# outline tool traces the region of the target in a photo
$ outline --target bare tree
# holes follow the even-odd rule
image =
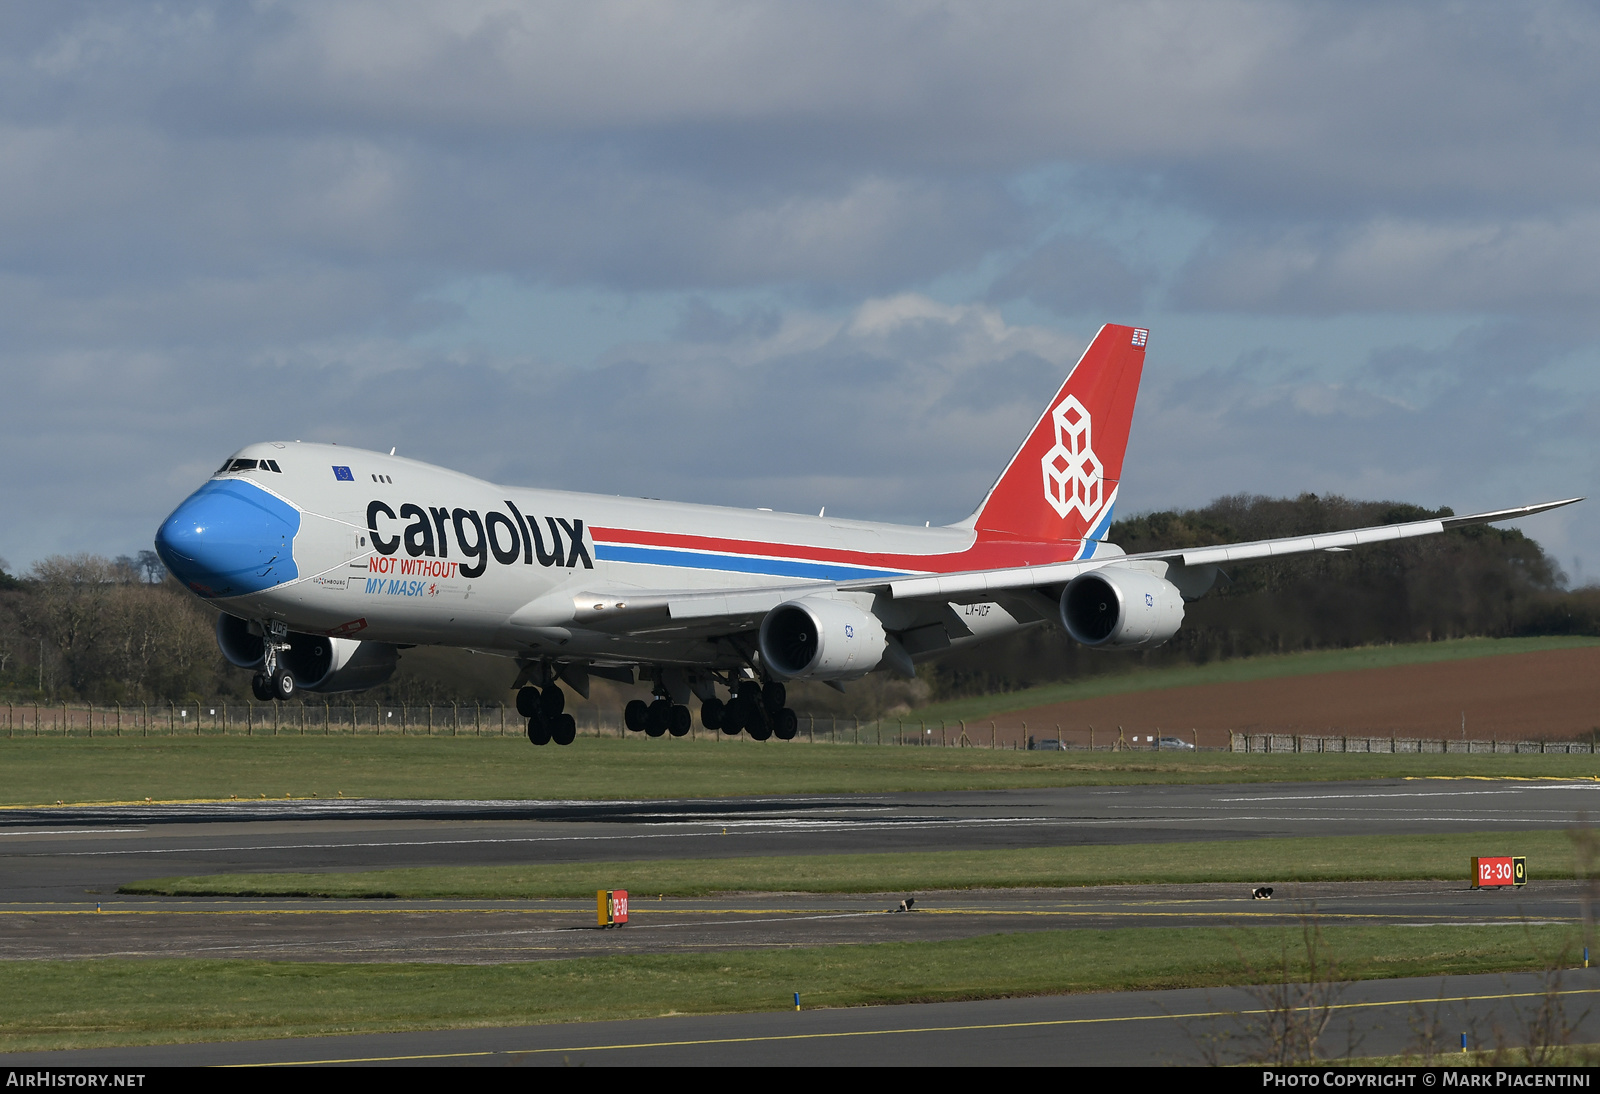
[[[160,584],[165,574],[165,567],[159,556],[155,551],[147,549],[139,551],[136,557],[137,564],[144,573],[146,582],[150,584]]]

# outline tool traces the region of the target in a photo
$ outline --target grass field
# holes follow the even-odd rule
[[[234,1039],[389,1030],[455,1028],[701,1013],[726,1013],[788,1009],[797,990],[805,1007],[828,1007],[1089,991],[1172,988],[1278,981],[1305,976],[1305,945],[1300,929],[1149,929],[998,934],[965,940],[705,954],[600,957],[490,966],[349,964],[179,960],[0,963],[0,1051]],[[1572,927],[1329,927],[1321,935],[1343,980],[1569,967],[1582,942]]]
[[[730,891],[839,892],[918,892],[983,888],[1064,887],[1117,884],[1232,882],[1279,885],[1294,881],[1469,879],[1473,854],[1510,854],[1526,856],[1530,879],[1572,878],[1576,868],[1573,845],[1565,832],[1542,831],[1370,837],[1334,837],[882,854],[817,855],[398,869],[362,872],[218,875],[158,879],[122,886],[122,893],[199,896],[455,899],[517,899],[590,896],[601,887],[683,897]]]
[[[872,792],[1173,783],[1236,783],[1445,776],[1573,778],[1600,775],[1600,755],[1369,754],[1097,753],[891,747],[736,741],[723,743],[631,736],[628,740],[581,738],[573,747],[536,749],[521,738],[280,737],[276,738],[0,738],[0,807],[62,803],[282,798],[517,799],[625,799],[774,794]]]
[[[917,709],[912,717],[929,721],[976,721],[1006,713],[1054,704],[1136,692],[1444,662],[1552,650],[1600,646],[1600,639],[1575,635],[1501,639],[1481,638],[1276,655],[1215,662],[1208,664],[1111,673],[1082,680],[1048,685],[1008,693],[954,700]]]

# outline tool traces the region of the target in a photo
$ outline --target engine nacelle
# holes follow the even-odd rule
[[[879,619],[847,601],[816,597],[803,597],[780,605],[765,615],[758,638],[764,666],[780,677],[838,680],[858,678],[873,670],[882,661],[887,647],[887,636]]]
[[[1173,584],[1150,572],[1121,567],[1104,568],[1081,575],[1065,586],[1060,601],[1061,622],[1073,639],[1090,647],[1139,648],[1159,646],[1172,637],[1182,624],[1184,610],[1182,594]]]
[[[300,688],[323,692],[359,691],[379,685],[392,677],[398,663],[398,651],[393,645],[322,636],[299,632],[289,632],[289,649],[282,654],[283,664],[293,673]],[[261,635],[253,632],[248,621],[226,614],[220,614],[215,629],[218,645],[225,658],[239,668],[260,669],[265,661],[265,641]]]
[[[234,666],[242,668],[259,668],[264,661],[265,645],[263,637],[251,631],[250,626],[245,620],[224,613],[218,615],[215,626],[215,634],[218,645],[225,658]]]
[[[363,690],[384,683],[395,673],[399,658],[397,648],[385,643],[363,642],[350,639],[291,632],[288,639],[291,647],[282,655],[284,663],[293,672],[302,689],[323,692],[346,692]]]

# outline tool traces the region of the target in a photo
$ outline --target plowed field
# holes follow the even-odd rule
[[[1105,696],[1011,712],[997,718],[999,740],[1015,739],[1025,723],[1028,736],[1061,736],[1069,742],[1088,743],[1091,725],[1097,746],[1116,740],[1119,725],[1126,737],[1174,734],[1193,742],[1197,730],[1200,745],[1225,745],[1230,731],[1337,734],[1461,739],[1462,735],[1474,740],[1585,739],[1600,726],[1600,646],[1262,680],[1181,687]]]

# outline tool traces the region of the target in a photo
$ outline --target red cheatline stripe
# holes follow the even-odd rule
[[[934,573],[1033,565],[1076,559],[1080,541],[1044,543],[989,539],[980,539],[964,551],[938,554],[904,554],[882,553],[641,530],[591,527],[590,532],[597,543],[625,544],[821,562],[829,562],[888,569],[913,570]]]

